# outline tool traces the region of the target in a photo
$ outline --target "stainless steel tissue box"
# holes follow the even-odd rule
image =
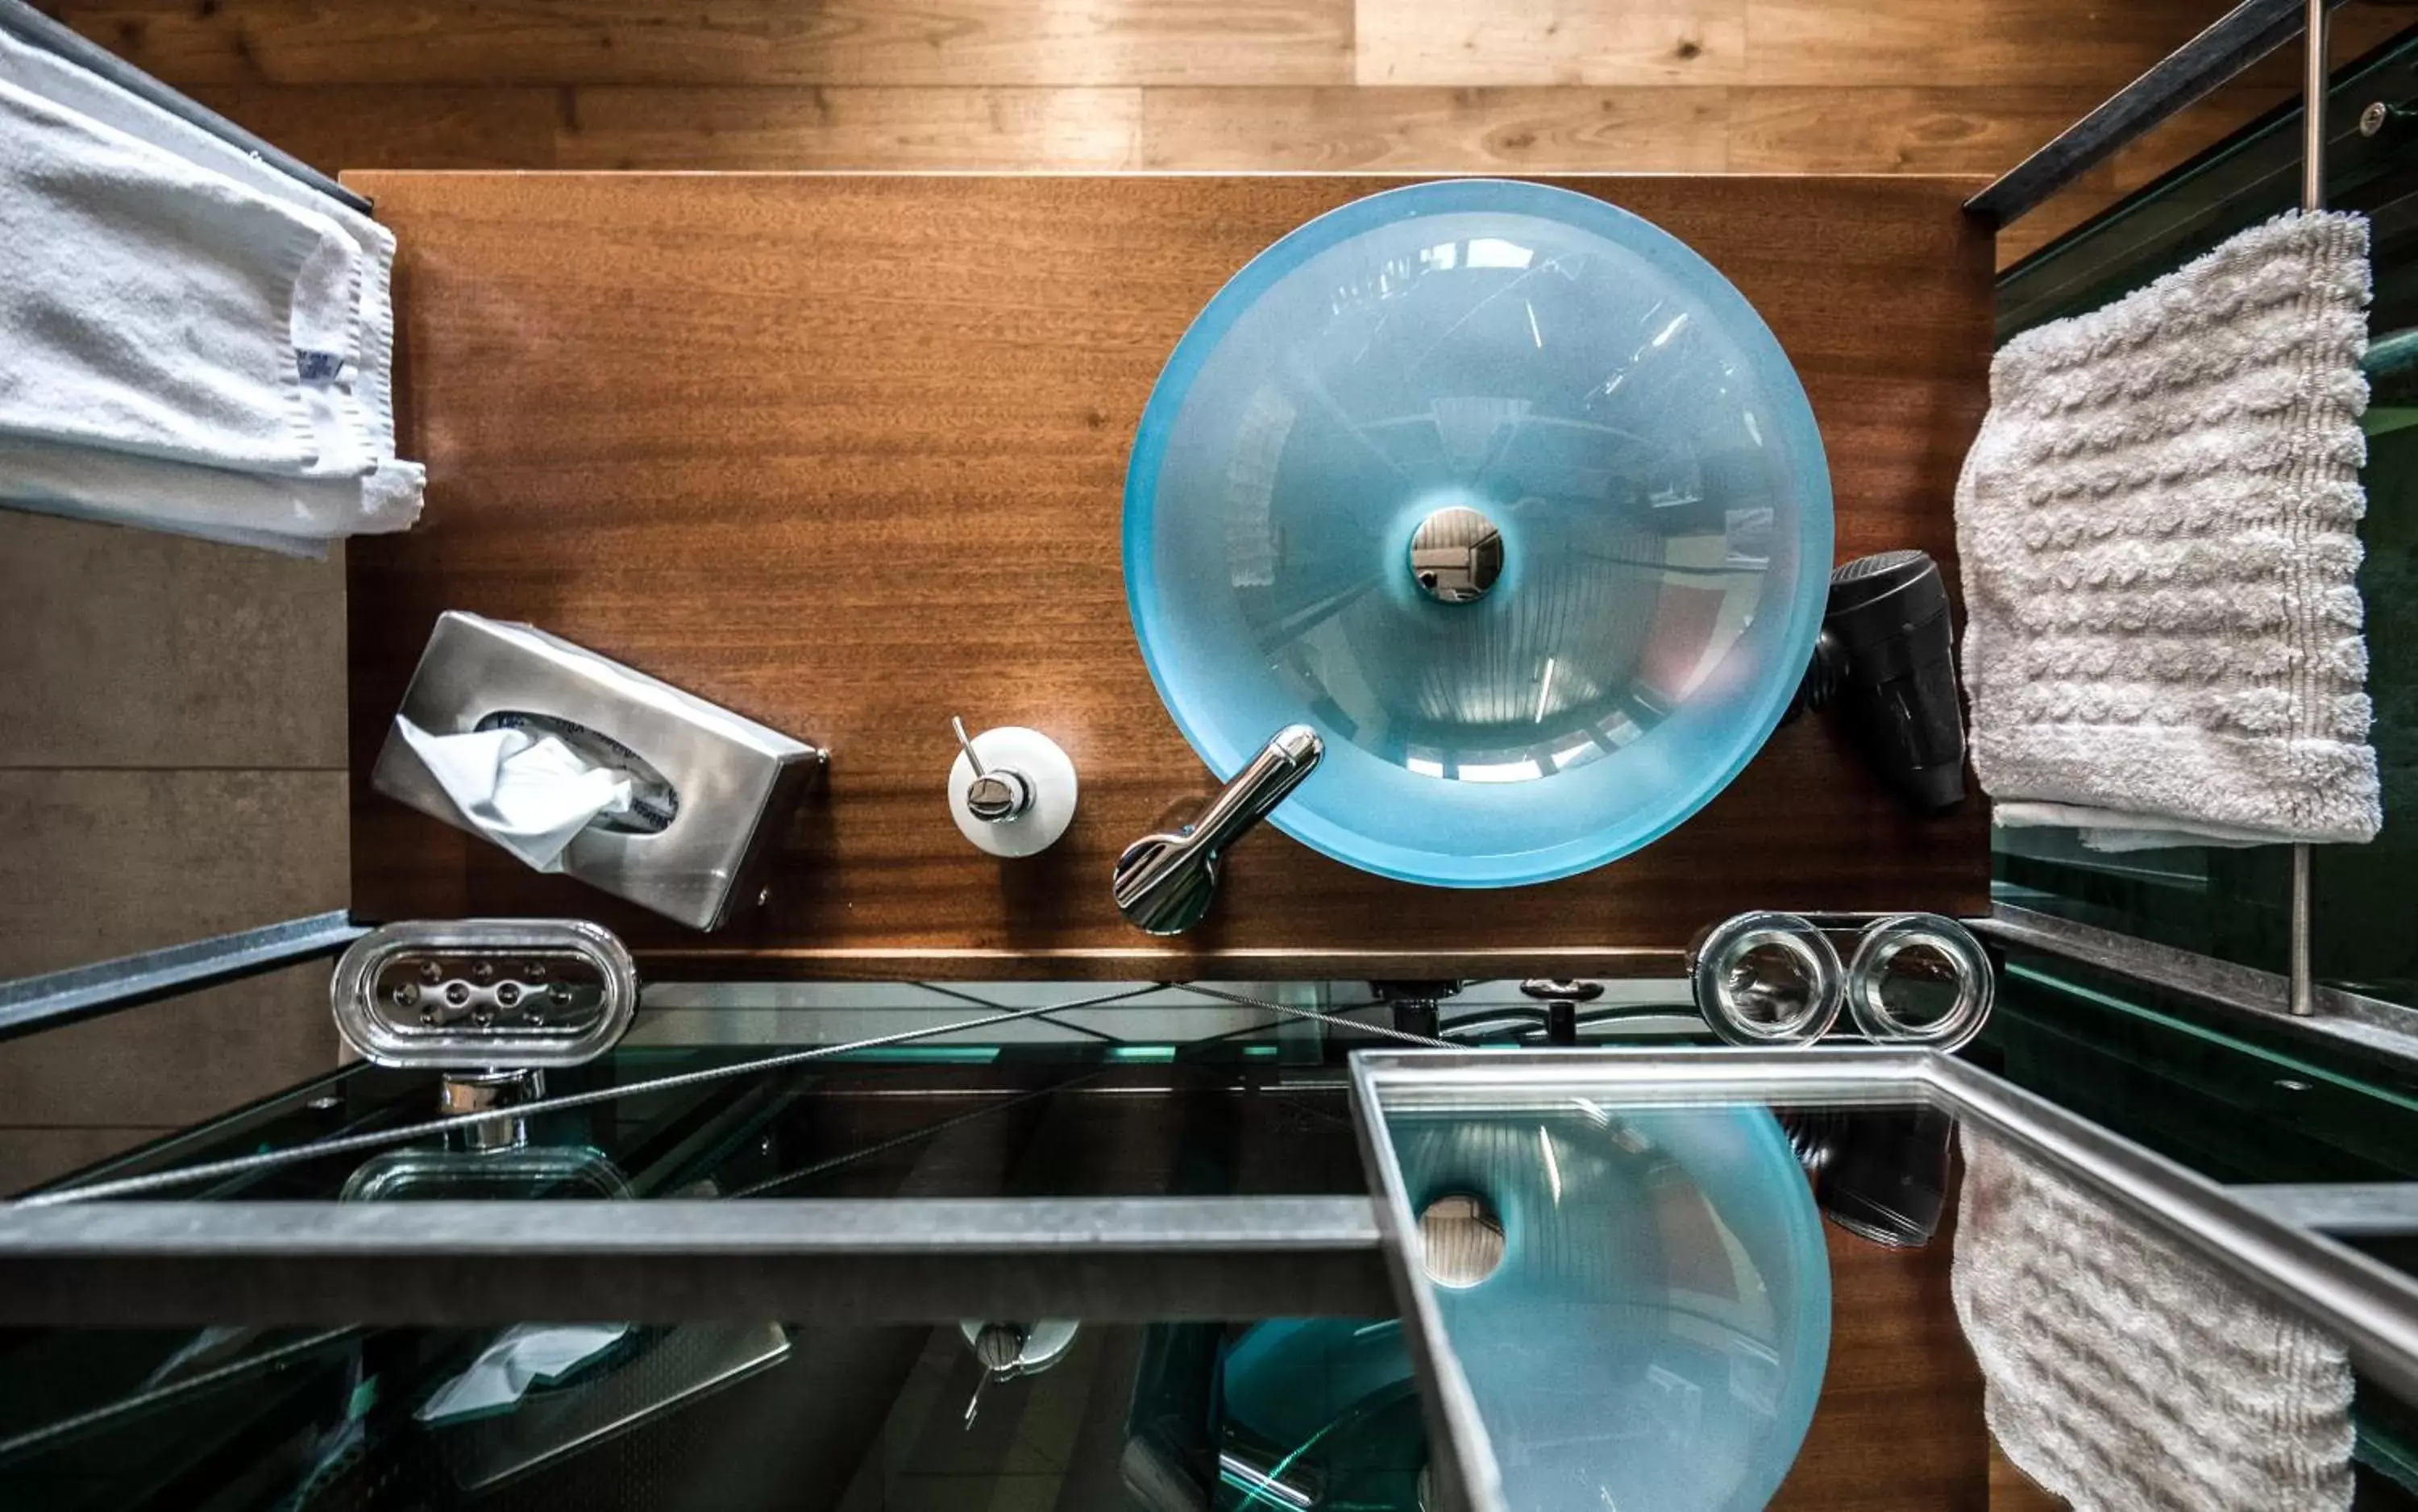
[[[400,714],[432,735],[461,734],[509,723],[604,739],[586,742],[667,784],[676,799],[667,822],[655,832],[592,825],[577,833],[560,860],[564,874],[701,930],[714,930],[755,893],[763,865],[800,799],[821,775],[823,751],[528,625],[450,611],[440,618],[406,695]],[[390,728],[372,775],[375,789],[464,830],[479,832],[395,728]]]

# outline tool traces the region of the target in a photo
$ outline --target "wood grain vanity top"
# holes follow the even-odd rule
[[[1201,304],[1254,253],[1306,219],[1400,180],[1362,176],[356,174],[396,235],[404,452],[430,469],[421,527],[349,545],[353,908],[363,919],[533,913],[591,916],[624,933],[654,976],[1262,977],[1669,973],[1700,928],[1747,908],[1984,909],[1987,840],[1979,800],[1943,820],[1910,817],[1881,788],[1831,722],[1786,727],[1726,791],[1674,833],[1618,863],[1558,883],[1492,893],[1424,889],[1359,874],[1264,828],[1232,852],[1217,912],[1193,937],[1154,941],[1123,924],[1108,894],[1111,861],[1175,799],[1212,786],[1155,696],[1127,621],[1120,566],[1120,496],[1132,432],[1164,358]],[[767,906],[706,938],[550,876],[369,791],[365,776],[436,615],[449,607],[531,622],[830,749],[830,780],[775,861]],[[1615,176],[1554,179],[1639,212],[1691,243],[1752,298],[1798,365],[1834,472],[1840,557],[1914,544],[1954,565],[1951,491],[1986,401],[1992,247],[1957,212],[1975,179]],[[1078,765],[1082,806],[1068,836],[1041,858],[1002,863],[967,845],[942,802],[952,715],[1049,732]]]

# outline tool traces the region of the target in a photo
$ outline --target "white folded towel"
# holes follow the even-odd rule
[[[323,555],[325,542],[358,534],[391,532],[408,528],[420,515],[425,473],[415,464],[389,461],[364,477],[308,478],[213,468],[53,442],[0,435],[0,497],[45,512],[160,529],[307,555]]]
[[[1968,621],[1963,653],[1975,765],[2001,824],[2078,824],[2095,846],[2369,840],[2381,823],[2356,572],[2366,387],[2359,370],[2369,286],[2366,221],[2353,214],[2279,216],[2100,311],[2037,328],[2009,342],[1992,365],[1990,411],[1960,477],[1955,513]]]
[[[52,512],[149,527],[315,556],[329,538],[406,528],[417,519],[425,475],[418,466],[395,459],[391,384],[393,237],[386,228],[211,133],[168,113],[81,67],[0,32],[0,82],[83,118],[94,134],[119,133],[280,206],[313,226],[321,238],[320,271],[302,283],[285,334],[313,459],[298,470],[283,465],[259,470],[215,456],[207,464],[65,443],[48,427],[38,436],[0,435],[0,500]]]
[[[0,329],[8,333],[8,360],[0,365],[0,432],[231,468],[309,475],[329,470],[309,389],[334,377],[350,356],[360,251],[329,218],[283,204],[7,83],[0,83]],[[362,471],[364,446],[353,441],[337,449],[335,474]]]
[[[333,221],[360,251],[363,257],[349,352],[356,368],[348,380],[314,390],[318,395],[347,399],[358,407],[358,424],[371,460],[383,463],[393,458],[394,422],[391,397],[392,315],[390,287],[395,244],[392,233],[347,205],[326,195],[212,132],[175,115],[73,62],[0,33],[0,79],[177,156],[196,167],[218,173],[268,197]]]
[[[2080,1512],[2160,1508],[2172,1512],[2324,1512],[2351,1506],[2352,1371],[2342,1345],[2272,1305],[2209,1261],[2116,1215],[2105,1203],[1969,1129],[1961,1136],[1967,1170],[1957,1219],[1951,1288],[1959,1321],[1983,1376],[1985,1420],[2008,1459]]]

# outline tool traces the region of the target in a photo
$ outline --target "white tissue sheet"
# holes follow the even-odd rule
[[[628,813],[635,785],[626,774],[588,762],[559,739],[514,727],[436,736],[398,715],[397,729],[462,814],[478,831],[541,872],[560,872],[562,855],[575,835],[599,816]]]
[[[438,1388],[413,1414],[421,1423],[435,1424],[491,1414],[513,1407],[533,1384],[551,1384],[618,1342],[631,1331],[628,1323],[604,1324],[520,1325],[506,1332],[460,1374]]]

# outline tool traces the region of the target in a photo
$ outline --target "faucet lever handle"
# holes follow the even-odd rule
[[[1177,832],[1148,834],[1128,847],[1116,863],[1111,887],[1120,912],[1140,929],[1155,935],[1178,935],[1201,922],[1214,899],[1220,856],[1308,777],[1323,757],[1323,741],[1309,726],[1295,725],[1279,731],[1192,822]]]

